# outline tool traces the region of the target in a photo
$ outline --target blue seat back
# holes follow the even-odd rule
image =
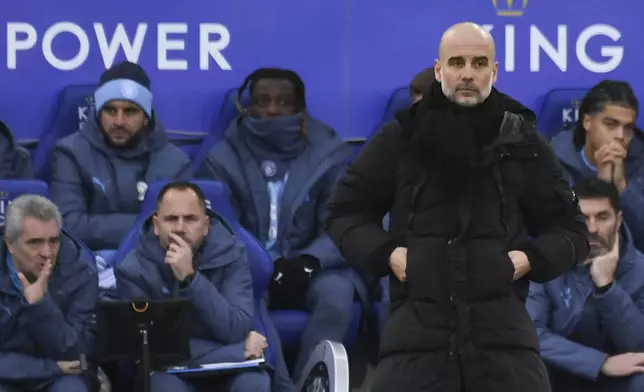
[[[375,129],[372,130],[370,134],[366,135],[365,145],[374,136],[383,125],[395,119],[396,112],[410,106],[411,103],[409,95],[409,89],[406,87],[402,87],[395,90],[389,100],[382,118],[380,122]],[[357,156],[365,144],[363,144],[353,146],[353,160]]]
[[[409,87],[401,87],[394,91],[388,103],[383,116],[380,126],[384,125],[386,123],[395,119],[395,115],[397,111],[404,109],[410,106],[411,102],[409,94]]]
[[[37,178],[47,181],[49,172],[49,161],[50,155],[58,140],[77,131],[87,118],[89,111],[90,105],[93,105],[93,96],[96,86],[94,85],[71,85],[63,89],[59,94],[56,99],[52,116],[47,124],[47,128],[42,133],[38,145],[33,153],[32,160],[35,174]]]
[[[22,195],[29,194],[34,194],[47,197],[49,192],[47,184],[45,182],[38,180],[20,180],[16,179],[8,180],[0,180],[0,228],[4,227],[5,218],[5,214],[10,201]]]
[[[236,102],[238,89],[235,88],[228,91],[225,96],[221,107],[208,135],[203,141],[193,159],[193,164],[196,171],[199,168],[211,149],[213,148],[215,144],[223,138],[227,129],[232,121],[239,116],[240,113],[236,105]],[[243,104],[248,104],[248,98],[246,95],[243,99]]]
[[[219,181],[194,181],[202,190],[207,200],[208,208],[219,216],[223,223],[231,227],[239,240],[245,245],[252,272],[255,299],[261,299],[267,290],[273,267],[272,261],[269,254],[255,238],[239,224],[228,197],[225,187]],[[168,182],[163,181],[150,184],[146,192],[136,224],[123,239],[112,260],[113,264],[118,264],[136,245],[141,226],[156,210],[157,198],[161,190]]]
[[[554,89],[548,92],[544,98],[538,117],[538,131],[550,139],[561,130],[570,126],[577,121],[579,104],[588,90],[583,88],[562,88],[560,89]]]

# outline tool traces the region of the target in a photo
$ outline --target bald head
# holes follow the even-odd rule
[[[447,98],[462,106],[475,106],[485,101],[491,92],[492,86],[497,77],[498,65],[495,60],[495,47],[494,40],[488,30],[477,24],[469,22],[464,22],[451,26],[442,36],[439,49],[439,58],[435,63],[435,71],[436,79],[441,82],[442,89]]]
[[[444,32],[441,38],[439,49],[439,57],[443,59],[445,50],[449,51],[459,47],[472,47],[474,46],[488,49],[491,61],[495,61],[495,45],[493,37],[487,29],[475,23],[469,22],[462,22],[452,26]]]

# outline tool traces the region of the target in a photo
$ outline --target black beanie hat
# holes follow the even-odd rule
[[[99,86],[116,79],[127,79],[135,82],[149,90],[151,90],[151,82],[145,70],[138,64],[127,61],[123,61],[106,70],[101,76]]]

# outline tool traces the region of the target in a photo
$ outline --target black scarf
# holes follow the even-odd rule
[[[506,111],[520,114],[528,121],[536,121],[536,117],[529,109],[493,88],[488,98],[479,105],[471,107],[461,106],[449,100],[443,93],[439,82],[434,82],[430,88],[424,95],[422,100],[405,113],[401,114],[398,118],[409,141],[407,150],[419,166],[424,166],[436,173],[440,174],[445,188],[450,189],[467,181],[467,178],[482,169],[480,166],[485,148],[498,138],[501,125]]]

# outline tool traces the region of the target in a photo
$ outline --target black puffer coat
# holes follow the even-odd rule
[[[405,149],[408,138],[399,127],[382,129],[363,150],[338,184],[328,206],[327,231],[345,257],[359,269],[376,276],[390,275],[392,312],[382,336],[378,369],[372,392],[545,392],[550,390],[547,373],[538,353],[538,343],[534,327],[524,307],[529,281],[545,282],[565,272],[586,256],[588,249],[586,225],[575,198],[549,146],[521,116],[506,111],[497,140],[488,146],[482,166],[488,168],[467,179],[468,185],[446,200],[438,196],[442,190],[431,170],[418,173]],[[391,252],[398,246],[407,247],[407,283],[400,283],[390,271],[388,262]],[[514,267],[507,253],[512,250],[525,251],[531,263],[531,272],[524,278],[513,282]],[[388,211],[390,215],[389,233],[382,229],[381,220]],[[456,220],[456,227],[466,228],[454,236],[449,220]]]

